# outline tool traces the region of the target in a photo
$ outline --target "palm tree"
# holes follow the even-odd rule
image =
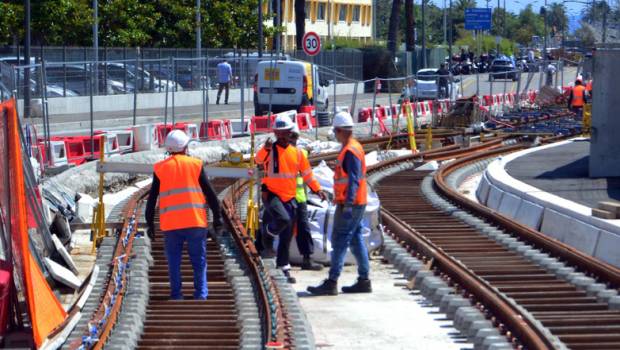
[[[305,33],[305,18],[306,20],[305,6],[306,0],[295,0],[294,8],[295,12],[296,37],[296,44],[297,50],[303,50],[303,45],[302,40]]]
[[[415,42],[414,31],[415,25],[414,4],[414,0],[405,0],[406,27],[405,38],[406,36],[406,51],[415,51]]]
[[[398,45],[398,36],[400,16],[400,11],[402,0],[393,0],[392,5],[387,42],[387,47],[390,52],[395,53]]]

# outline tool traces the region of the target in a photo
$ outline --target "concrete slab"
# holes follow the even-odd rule
[[[502,190],[495,186],[490,184],[490,188],[486,205],[490,208],[494,210],[498,209],[501,202],[501,199],[504,193]]]
[[[498,211],[501,213],[511,218],[515,218],[521,202],[521,198],[518,197],[509,193],[504,193],[501,199],[500,206],[499,204]]]
[[[516,212],[515,219],[519,222],[533,229],[538,230],[540,229],[544,208],[541,206],[532,202],[526,200],[522,200],[520,205]]]
[[[353,295],[341,294],[334,297],[314,297],[305,292],[307,286],[320,284],[327,275],[327,271],[316,272],[302,271],[293,272],[298,281],[294,286],[300,297],[300,302],[306,313],[313,329],[317,348],[346,349],[446,349],[473,349],[473,345],[466,342],[452,326],[452,321],[446,319],[444,314],[440,314],[437,307],[429,307],[427,301],[417,291],[413,292],[403,287],[406,282],[397,271],[393,270],[390,265],[382,264],[379,259],[372,259],[371,264],[371,276],[374,293]],[[339,281],[339,288],[356,280],[356,266],[346,266]]]
[[[593,226],[582,222],[550,209],[545,209],[541,231],[546,234],[572,246],[585,253],[592,255],[594,252],[600,230]]]
[[[594,252],[594,256],[602,260],[615,266],[620,266],[620,254],[618,253],[620,250],[620,236],[616,234],[607,231],[601,230],[599,234],[599,239]]]

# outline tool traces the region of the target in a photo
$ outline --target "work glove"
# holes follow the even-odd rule
[[[155,230],[154,226],[149,226],[147,229],[147,235],[153,243],[155,240]]]
[[[352,211],[353,209],[351,205],[346,205],[343,207],[343,211],[342,215],[343,219],[347,220],[351,220],[352,218]]]
[[[325,201],[328,200],[327,195],[324,190],[319,190],[319,191],[315,193],[321,200],[321,201]]]

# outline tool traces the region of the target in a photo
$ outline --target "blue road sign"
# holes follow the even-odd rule
[[[466,8],[465,11],[465,30],[491,30],[492,13],[490,8]]]

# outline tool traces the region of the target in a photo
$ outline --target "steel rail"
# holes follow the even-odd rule
[[[614,266],[601,261],[582,252],[566,244],[552,238],[546,236],[494,210],[466,198],[450,187],[445,180],[448,175],[460,168],[469,164],[491,156],[502,154],[501,149],[489,154],[475,154],[450,163],[438,170],[434,177],[434,181],[440,193],[461,207],[497,224],[502,227],[516,234],[523,239],[539,248],[544,250],[560,258],[577,267],[584,272],[591,273],[602,279],[616,289],[620,288],[620,269]]]

